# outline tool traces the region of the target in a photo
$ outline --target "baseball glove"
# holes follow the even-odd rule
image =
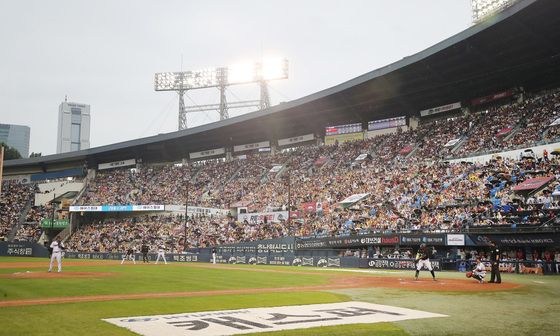
[[[473,274],[473,272],[472,271],[468,271],[467,273],[466,271],[466,276],[467,278],[471,278]]]

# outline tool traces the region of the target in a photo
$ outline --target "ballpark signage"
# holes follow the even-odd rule
[[[434,235],[358,235],[342,237],[308,238],[297,238],[296,243],[296,249],[300,250],[332,248],[365,246],[372,245],[396,245],[400,244],[405,245],[419,245],[423,243],[431,245],[446,245],[446,235],[436,234]]]
[[[424,110],[420,111],[420,114],[422,117],[435,114],[453,110],[461,108],[461,104],[460,102],[456,102],[456,103],[449,104]]]
[[[127,317],[104,319],[105,321],[144,336],[157,336],[161,335],[172,336],[209,336],[232,335],[253,333],[350,324],[390,322],[424,318],[447,317],[443,315],[391,306],[352,301],[339,303],[261,308],[252,308],[235,310],[213,311],[166,315]]]
[[[513,96],[514,92],[513,90],[506,90],[508,91],[504,91],[490,95],[482,97],[479,97],[471,100],[471,105],[475,105],[474,106],[483,104],[491,102],[500,99],[508,97]]]
[[[408,245],[413,245],[425,243],[425,244],[434,245],[445,245],[445,236],[443,235],[402,235],[401,238],[401,244]]]
[[[551,246],[560,244],[560,234],[551,233],[547,234],[541,233],[543,234],[492,234],[482,235],[471,234],[467,236],[467,245],[484,246],[489,246],[491,241],[495,241],[500,246]]]
[[[284,146],[302,142],[311,141],[315,139],[314,134],[307,134],[301,136],[289,138],[281,139],[278,140],[278,145],[280,146]]]
[[[465,246],[465,235],[463,234],[447,234],[447,245],[450,246]]]
[[[263,240],[218,246],[217,249],[218,254],[223,254],[244,253],[253,254],[260,253],[258,254],[267,253],[294,253],[294,237],[285,237],[287,238],[282,238]]]
[[[165,211],[165,205],[103,205],[101,206],[70,206],[69,209],[70,212],[124,212],[147,211]]]
[[[115,168],[120,167],[131,166],[136,165],[136,160],[134,159],[130,159],[128,160],[124,160],[106,163],[102,163],[98,165],[98,170],[101,170]]]
[[[281,211],[277,212],[273,212],[253,213],[242,213],[238,214],[238,221],[242,222],[246,220],[247,222],[257,224],[266,222],[270,223],[271,222],[277,223],[288,219],[288,211]]]
[[[54,225],[52,219],[42,219],[40,225],[43,228],[58,228],[56,229],[64,228],[68,227],[69,221],[68,219],[55,219],[54,221]]]
[[[378,269],[396,269],[415,270],[417,265],[415,260],[407,259],[408,260],[394,259],[368,259],[368,267]],[[432,266],[434,270],[440,270],[441,268],[439,260],[430,260]]]
[[[262,142],[254,143],[242,145],[238,145],[234,146],[234,152],[239,152],[244,151],[270,147],[270,142],[268,141],[264,141]]]
[[[224,155],[225,153],[225,148],[217,148],[219,149],[214,149],[197,152],[193,152],[189,154],[190,159],[195,159],[214,156],[220,155]]]

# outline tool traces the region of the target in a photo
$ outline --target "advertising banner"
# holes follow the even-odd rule
[[[136,165],[136,160],[134,159],[127,159],[129,160],[124,160],[111,162],[107,163],[102,163],[98,165],[98,170],[101,170],[115,168],[120,167],[131,166]]]
[[[252,254],[285,253],[294,253],[294,247],[295,237],[288,237],[286,238],[281,238],[239,243],[235,244],[221,245],[217,247],[217,254],[231,254],[235,253]]]
[[[234,146],[234,152],[239,152],[244,151],[257,149],[261,148],[270,147],[270,142],[268,141],[264,141],[262,142],[253,143],[249,144],[239,145]]]
[[[467,239],[468,241],[468,245],[481,246],[489,246],[491,241],[495,241],[498,246],[556,246],[560,245],[560,234],[556,233],[542,233],[538,234],[469,234]]]
[[[444,234],[424,234],[422,235],[401,235],[401,244],[406,245],[418,245],[424,243],[428,245],[445,245],[446,241]]]
[[[26,242],[10,242],[0,241],[0,256],[10,256],[43,257],[48,257],[48,251],[45,247],[40,245],[36,243]]]
[[[246,220],[251,224],[257,224],[264,223],[266,218],[266,222],[270,223],[271,222],[277,223],[288,219],[288,211],[279,211],[275,212],[271,212],[251,213],[242,213],[238,214],[238,221],[242,222]]]
[[[43,228],[50,228],[59,229],[68,227],[69,223],[69,219],[55,219],[53,225],[52,219],[42,219],[40,225]]]
[[[218,149],[213,149],[202,151],[189,153],[189,158],[192,159],[196,159],[220,155],[224,155],[225,153],[225,148],[216,148]]]
[[[529,179],[512,188],[515,191],[522,191],[529,190],[527,191],[538,189],[546,184],[555,178],[554,176],[551,176],[547,177],[541,177]]]
[[[508,90],[506,91],[505,91],[486,96],[482,97],[479,97],[471,100],[471,105],[475,106],[494,101],[500,99],[512,96],[515,92],[512,90]]]
[[[465,235],[463,234],[447,234],[446,239],[447,237],[447,244],[445,245],[452,246],[465,246]]]
[[[102,211],[102,207],[100,206],[70,206],[69,209],[70,212],[100,212]]]
[[[368,131],[378,130],[382,129],[399,127],[407,125],[406,124],[406,117],[402,116],[401,117],[397,117],[379,120],[371,121],[368,122]]]
[[[101,206],[70,206],[69,209],[70,212],[119,212],[152,211],[165,211],[165,205],[103,205]]]
[[[397,245],[400,241],[400,236],[395,234],[393,235],[358,235],[342,237],[309,238],[296,238],[296,250],[308,250],[330,248],[353,247],[361,247],[371,245]]]
[[[393,269],[416,270],[416,263],[414,259],[368,259],[368,268],[383,269]],[[441,270],[441,264],[440,260],[430,259],[433,269],[437,271]]]
[[[420,114],[422,117],[435,114],[453,110],[461,108],[461,104],[460,102],[456,102],[456,103],[449,104],[420,111]]]
[[[202,215],[206,215],[204,216],[213,215],[224,216],[228,214],[230,210],[226,209],[212,208],[203,207],[189,206],[187,214]],[[165,205],[165,211],[174,212],[185,213],[185,205]]]
[[[31,180],[31,175],[27,174],[28,175],[22,175],[4,176],[0,176],[0,179],[4,181],[8,181],[15,182],[22,184],[29,183]]]
[[[278,145],[281,146],[285,146],[303,142],[310,141],[314,140],[315,138],[314,134],[308,134],[304,135],[290,138],[280,139],[278,141]]]
[[[359,140],[363,140],[364,139],[364,135],[363,131],[358,133],[348,133],[336,135],[329,135],[325,136],[325,145],[332,145],[336,143],[340,143],[341,144],[347,142]]]

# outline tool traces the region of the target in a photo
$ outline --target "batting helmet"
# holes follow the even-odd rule
[[[472,271],[468,271],[467,273],[466,271],[466,276],[467,278],[471,278],[473,274],[473,272]]]

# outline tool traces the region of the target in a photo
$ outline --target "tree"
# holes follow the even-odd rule
[[[2,142],[1,141],[0,146],[4,146],[4,160],[21,159],[22,157],[18,150],[9,146]]]
[[[41,157],[42,155],[42,153],[40,152],[38,153],[32,152],[29,157],[31,158],[36,157]]]

